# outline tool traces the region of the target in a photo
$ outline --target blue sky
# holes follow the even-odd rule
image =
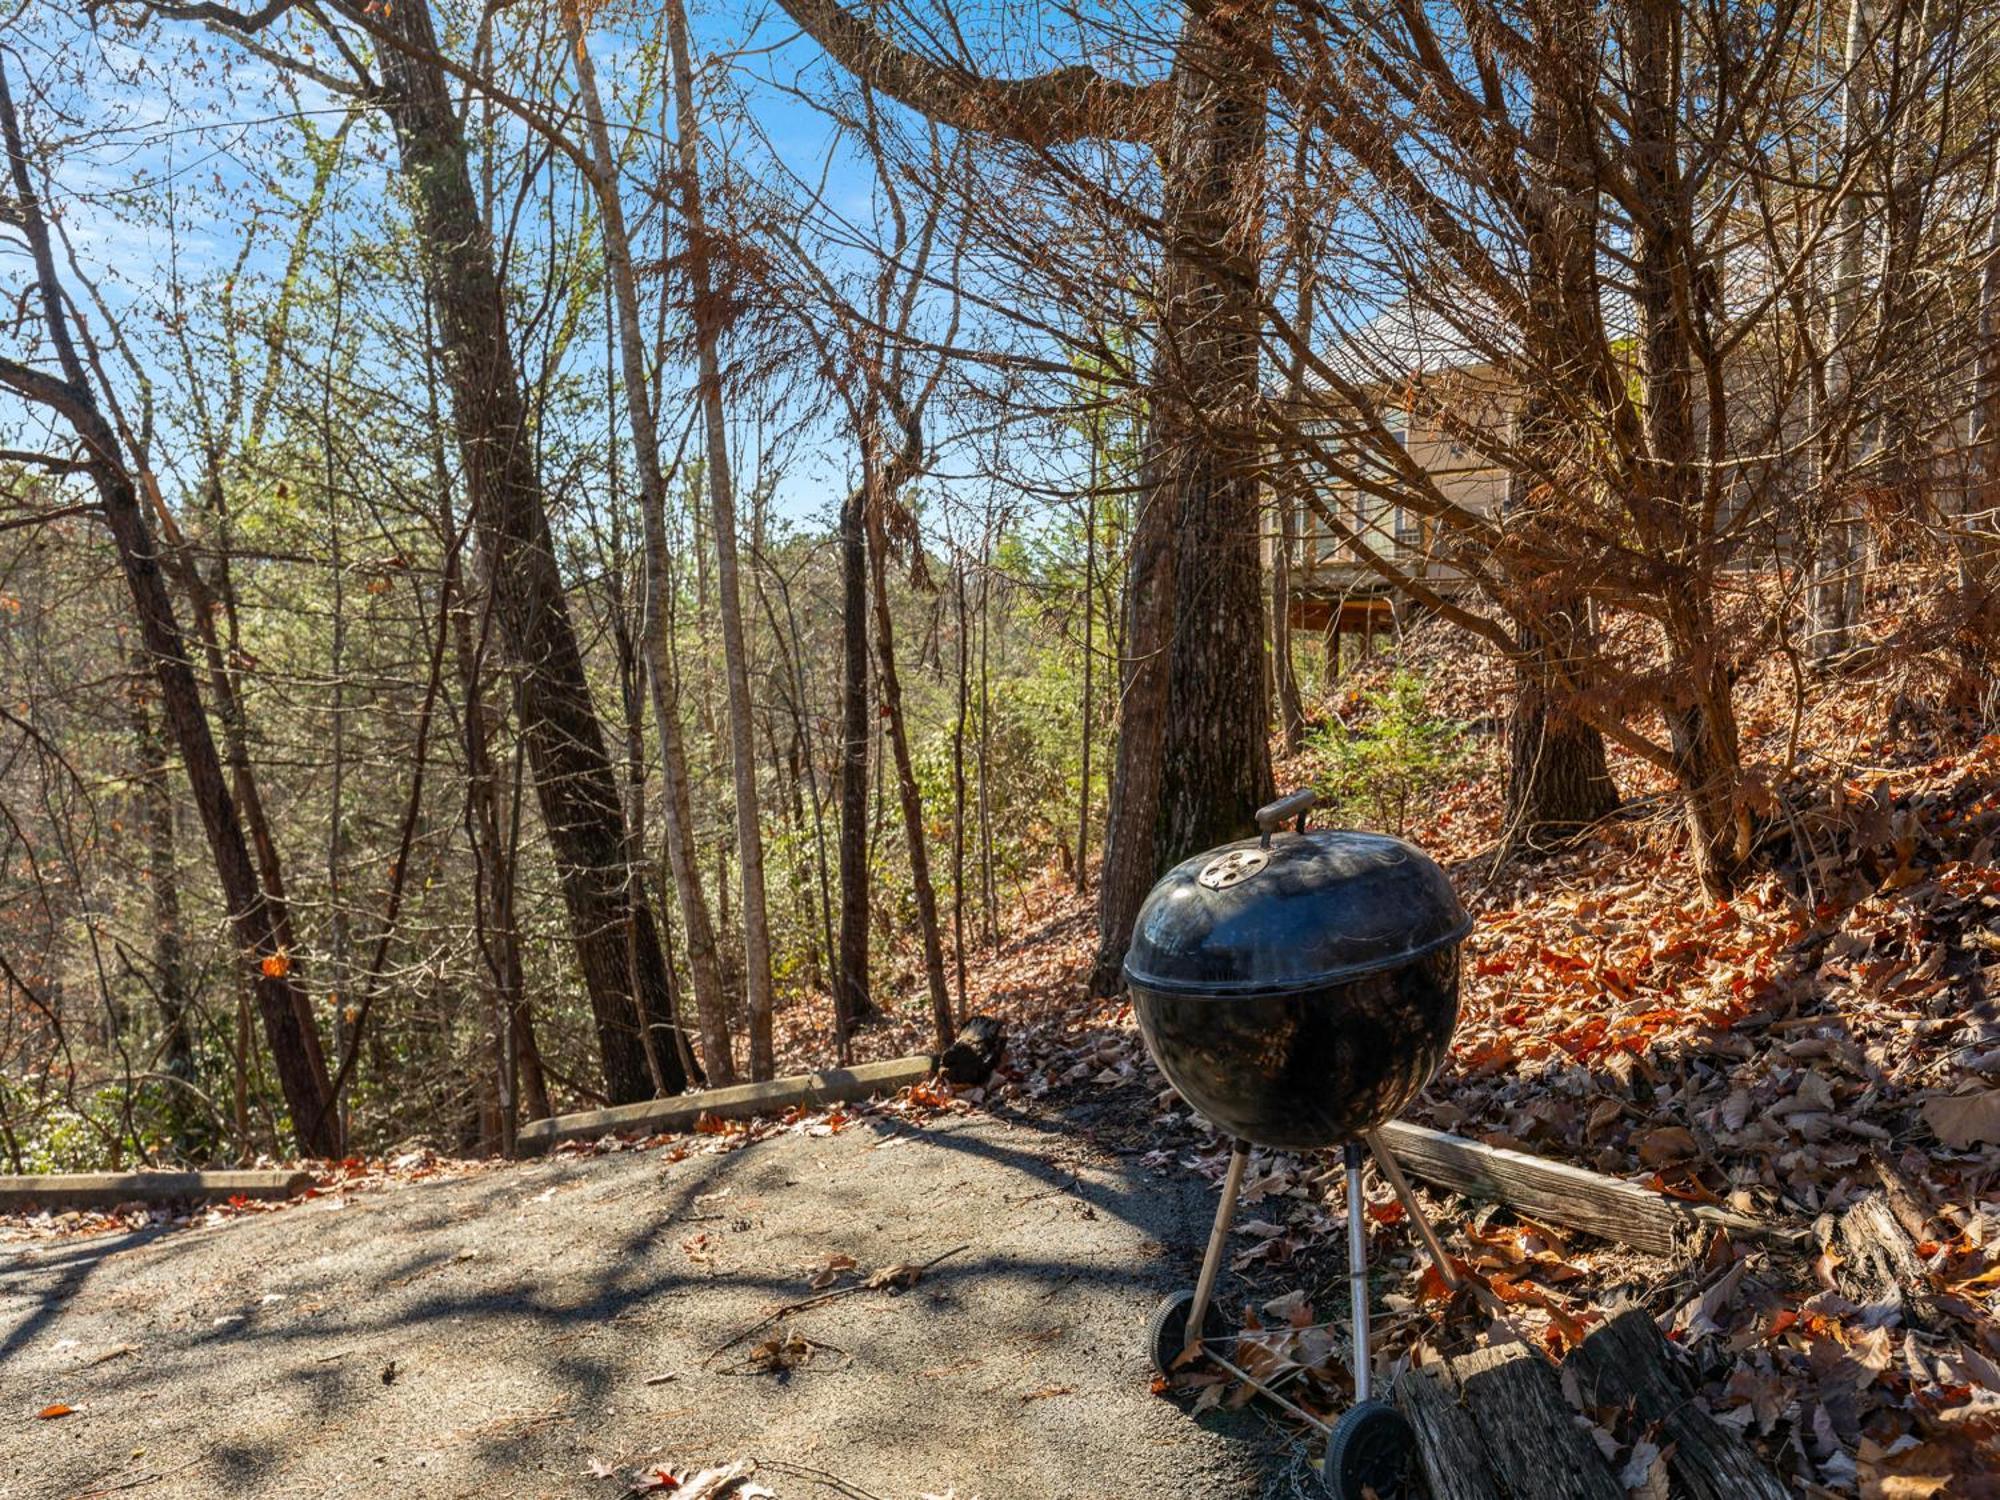
[[[177,279],[197,293],[190,311],[196,320],[213,309],[212,288],[242,257],[247,282],[269,285],[281,274],[296,203],[309,182],[295,116],[304,113],[330,134],[349,106],[306,78],[282,78],[275,66],[196,26],[157,23],[142,35],[86,25],[65,7],[37,7],[10,43],[10,71],[36,137],[56,145],[57,170],[51,198],[84,273],[96,282],[118,322],[143,346]],[[825,64],[806,38],[774,46],[795,30],[781,12],[753,16],[728,8],[696,7],[696,51],[730,61],[729,88],[746,94],[768,148],[800,177],[827,181],[830,208],[864,224],[871,215],[872,175],[852,152],[837,148],[835,123],[796,95],[799,85]],[[366,151],[368,129],[355,131],[339,182],[340,206],[325,219],[321,237],[330,246],[355,233],[369,233],[393,174],[393,154]],[[602,85],[613,97],[627,94],[642,34],[621,27],[607,10],[590,39]],[[797,465],[784,484],[785,509],[803,517],[844,482],[844,445],[829,440],[822,459]],[[155,346],[149,369],[162,384],[173,378]],[[0,276],[17,286],[26,266],[0,262]],[[15,429],[20,413],[0,409],[0,425]],[[173,433],[163,433],[163,458],[173,462]],[[737,147],[753,153],[764,148],[738,134]],[[244,239],[254,212],[257,230],[245,256]],[[754,452],[738,461],[754,470]]]

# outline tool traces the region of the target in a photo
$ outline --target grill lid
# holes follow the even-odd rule
[[[1441,868],[1419,849],[1399,839],[1367,832],[1323,829],[1231,843],[1180,863],[1157,883],[1141,908],[1124,965],[1127,982],[1158,990],[1228,995],[1305,989],[1394,968],[1463,939],[1473,926]]]

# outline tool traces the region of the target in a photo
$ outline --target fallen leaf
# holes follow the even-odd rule
[[[1649,1166],[1661,1166],[1697,1155],[1698,1146],[1691,1132],[1683,1126],[1667,1126],[1644,1132],[1634,1138],[1641,1162]]]
[[[1944,1144],[1953,1149],[1966,1149],[1975,1143],[2000,1143],[2000,1089],[1989,1089],[1973,1094],[1934,1097],[1924,1104],[1922,1111],[1925,1122]]]
[[[859,1263],[851,1256],[837,1252],[829,1255],[820,1265],[806,1268],[811,1272],[808,1284],[811,1290],[823,1290],[833,1285],[842,1273],[856,1269]]]

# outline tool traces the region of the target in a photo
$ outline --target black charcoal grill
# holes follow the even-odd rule
[[[1181,1095],[1234,1143],[1215,1222],[1196,1286],[1163,1301],[1149,1328],[1150,1355],[1163,1375],[1203,1357],[1260,1390],[1327,1435],[1322,1478],[1335,1500],[1393,1499],[1412,1492],[1413,1438],[1399,1411],[1370,1395],[1365,1217],[1361,1210],[1364,1148],[1374,1156],[1448,1283],[1457,1284],[1449,1262],[1378,1131],[1423,1089],[1448,1049],[1457,1014],[1459,947],[1472,925],[1440,867],[1413,845],[1374,833],[1305,827],[1316,794],[1307,789],[1273,803],[1256,814],[1261,837],[1209,851],[1175,867],[1152,889],[1138,916],[1124,968],[1136,1018],[1152,1058]],[[1240,1368],[1218,1349],[1232,1346],[1211,1299],[1248,1153],[1252,1144],[1291,1150],[1343,1147],[1345,1154],[1356,1405],[1329,1425]]]

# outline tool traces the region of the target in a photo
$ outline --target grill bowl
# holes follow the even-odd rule
[[[1124,969],[1140,1032],[1155,1062],[1183,1097],[1222,1131],[1258,1145],[1313,1150],[1343,1143],[1394,1118],[1420,1092],[1445,1057],[1457,1018],[1460,944],[1472,925],[1443,871],[1421,851],[1400,840],[1353,830],[1320,829],[1225,846],[1179,864],[1156,885],[1140,910]]]
[[[1426,1085],[1447,1051],[1457,1016],[1459,954],[1452,944],[1393,968],[1290,992],[1217,996],[1129,985],[1135,1016],[1150,1054],[1177,1091],[1221,1132],[1268,1147],[1301,1150],[1335,1146],[1395,1118]]]

